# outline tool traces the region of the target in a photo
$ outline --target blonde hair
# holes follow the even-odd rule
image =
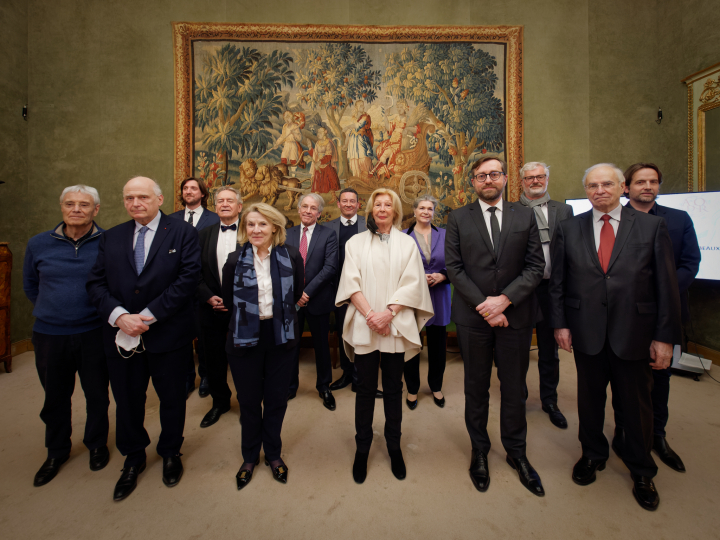
[[[391,197],[394,215],[393,220],[393,224],[397,229],[401,229],[403,215],[402,204],[398,194],[393,190],[386,188],[378,188],[370,196],[367,203],[366,218],[374,219],[372,215],[375,199],[381,195],[387,195]]]
[[[249,241],[247,233],[247,223],[248,215],[253,212],[259,213],[269,221],[273,225],[278,228],[273,235],[272,244],[273,247],[284,244],[286,239],[286,231],[285,226],[287,220],[280,211],[269,205],[264,203],[254,203],[245,209],[242,215],[238,232],[238,243],[243,244]]]

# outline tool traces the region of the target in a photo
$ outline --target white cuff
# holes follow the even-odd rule
[[[109,324],[114,327],[117,327],[116,322],[117,318],[124,314],[127,314],[128,312],[124,307],[120,306],[118,306],[112,311],[108,320]]]
[[[157,321],[157,320],[150,310],[146,307],[144,310],[140,312],[140,315],[152,317],[152,320],[148,321],[144,321],[145,324],[149,326],[150,325]]]

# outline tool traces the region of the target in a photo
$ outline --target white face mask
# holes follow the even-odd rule
[[[121,348],[126,351],[131,351],[132,353],[130,356],[135,353],[137,348],[140,344],[141,340],[141,336],[140,335],[133,337],[118,329],[116,336],[116,346],[120,355],[126,358],[130,358],[124,356],[120,350]]]

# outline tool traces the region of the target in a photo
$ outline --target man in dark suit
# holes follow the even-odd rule
[[[597,470],[603,470],[609,454],[608,442],[603,433],[607,387],[609,383],[623,410],[624,432],[623,461],[630,470],[634,484],[633,495],[644,509],[655,510],[660,502],[653,480],[657,468],[650,454],[652,443],[652,369],[667,369],[672,356],[672,345],[680,339],[680,303],[671,242],[664,220],[621,205],[619,200],[624,188],[623,173],[612,164],[597,164],[586,171],[583,182],[592,210],[558,224],[558,231],[552,257],[552,272],[550,285],[551,321],[559,347],[569,352],[575,349],[578,384],[579,437],[583,454],[573,469],[572,479],[581,486],[594,482]]]
[[[219,223],[218,215],[206,208],[209,195],[208,189],[204,182],[193,177],[189,177],[182,181],[180,188],[179,203],[185,208],[170,214],[170,217],[180,219],[193,225],[198,232],[209,226]],[[198,364],[198,370],[201,380],[199,391],[200,397],[206,397],[210,394],[209,381],[207,376],[205,347],[202,338],[202,333],[200,329],[200,306],[196,304],[196,328]],[[188,398],[195,387],[196,370],[194,360],[191,356],[188,366],[186,385],[186,394]]]
[[[229,185],[218,190],[215,194],[215,207],[221,222],[205,228],[200,233],[202,271],[197,293],[197,298],[200,308],[202,340],[206,354],[206,364],[210,393],[213,399],[212,407],[200,423],[200,428],[206,428],[216,423],[222,414],[230,410],[231,391],[227,383],[228,362],[225,350],[225,342],[231,316],[231,311],[223,304],[221,283],[223,267],[229,255],[237,249],[239,215],[242,209],[241,193]]]
[[[329,386],[332,379],[332,369],[328,337],[329,331],[329,315],[335,306],[335,290],[338,264],[337,235],[331,230],[316,223],[324,208],[324,201],[318,194],[310,193],[300,198],[298,210],[301,225],[290,228],[287,232],[287,244],[299,249],[304,262],[305,282],[304,292],[298,304],[299,330],[303,331],[306,319],[312,335],[315,354],[317,377],[316,387],[325,407],[333,412],[337,406]],[[296,352],[296,366],[290,388],[288,399],[294,398],[299,386],[299,346]]]
[[[478,491],[486,491],[490,481],[487,455],[490,449],[490,441],[487,430],[490,379],[494,359],[501,384],[501,439],[507,454],[507,461],[518,473],[521,483],[536,496],[545,495],[540,478],[528,461],[526,454],[527,424],[525,414],[526,382],[533,325],[539,308],[534,292],[543,275],[545,263],[534,211],[518,203],[503,201],[502,193],[507,183],[507,165],[499,158],[485,157],[473,163],[471,182],[479,197],[478,201],[453,211],[448,217],[445,254],[448,277],[455,287],[451,317],[457,326],[458,341],[465,368],[465,420],[472,444],[471,478]]]
[[[573,216],[573,210],[570,205],[549,199],[548,188],[550,172],[547,164],[540,162],[528,162],[520,170],[523,192],[520,198],[520,203],[533,209],[537,221],[545,262],[545,269],[543,278],[537,288],[536,293],[541,311],[541,317],[535,323],[536,336],[538,351],[538,364],[542,410],[548,414],[551,421],[555,426],[565,430],[568,426],[567,420],[559,409],[557,403],[558,396],[557,389],[559,382],[559,365],[558,346],[555,340],[553,328],[549,325],[550,309],[550,301],[548,287],[551,270],[550,256],[554,243],[557,223]]]
[[[151,178],[137,177],[127,182],[123,190],[124,205],[132,219],[105,232],[100,241],[97,259],[88,277],[87,290],[91,301],[103,322],[103,339],[111,385],[116,404],[116,444],[122,455],[126,456],[125,465],[114,492],[116,502],[125,498],[136,488],[138,475],[144,471],[146,462],[145,448],[151,443],[144,425],[147,384],[151,377],[160,402],[160,418],[162,429],[156,450],[163,458],[163,481],[169,488],[178,484],[184,471],[180,457],[185,419],[185,367],[192,354],[192,341],[194,334],[193,298],[200,276],[200,250],[196,230],[186,223],[170,218],[158,210],[164,199],[159,185]]]
[[[360,207],[359,194],[352,188],[345,188],[340,192],[337,204],[342,216],[328,222],[325,226],[335,232],[338,243],[339,262],[337,273],[338,277],[341,275],[345,257],[345,245],[350,238],[356,234],[363,232],[367,229],[365,218],[357,214]],[[338,338],[340,344],[339,353],[343,375],[330,385],[330,390],[339,390],[355,382],[354,366],[347,356],[342,345],[343,323],[348,306],[347,304],[335,309],[335,322]]]
[[[674,258],[680,294],[682,323],[689,322],[688,290],[699,270],[701,255],[692,219],[687,212],[658,205],[655,201],[658,195],[662,181],[662,173],[656,165],[651,163],[637,163],[630,166],[625,172],[625,193],[630,200],[629,205],[636,210],[664,218],[668,229],[673,247]],[[660,370],[653,370],[653,388],[652,392],[653,418],[653,449],[664,463],[678,472],[685,472],[685,467],[681,459],[667,443],[665,429],[669,416],[668,405],[670,385],[671,368]],[[622,451],[623,429],[622,406],[613,396],[617,434],[613,442],[614,446]],[[681,344],[675,343],[675,349],[681,349]]]

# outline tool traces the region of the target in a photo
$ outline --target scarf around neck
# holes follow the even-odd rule
[[[533,200],[528,199],[524,193],[520,195],[520,203],[533,209],[538,226],[541,243],[545,243],[550,242],[550,232],[548,223],[542,211],[541,205],[550,201],[550,195],[546,192],[541,198]]]
[[[257,278],[254,263],[254,253],[251,242],[245,242],[235,268],[233,288],[233,340],[235,347],[253,347],[259,343],[260,333],[259,296]],[[270,266],[273,294],[273,321],[275,345],[284,344],[296,338],[296,315],[294,305],[294,270],[287,248],[283,246],[276,246],[270,252]]]

